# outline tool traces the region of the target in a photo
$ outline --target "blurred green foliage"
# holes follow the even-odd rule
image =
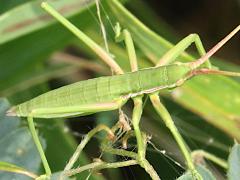
[[[8,98],[12,104],[20,103],[59,86],[85,79],[111,74],[111,70],[106,70],[106,66],[101,63],[88,48],[76,39],[73,35],[47,15],[39,6],[41,1],[27,1],[3,1],[0,7],[0,96]],[[182,87],[170,92],[163,92],[164,97],[163,101],[173,117],[177,126],[191,149],[204,149],[226,160],[228,156],[228,150],[233,144],[233,138],[240,140],[239,124],[240,120],[240,85],[238,80],[217,76],[194,77]],[[138,18],[164,37],[159,36],[139,22],[133,21],[133,17],[120,8],[102,1],[102,15],[107,32],[111,52],[124,70],[129,71],[129,65],[124,45],[114,43],[114,36],[112,28],[115,22],[119,22],[132,33],[137,50],[138,59],[141,67],[150,67],[169,49],[173,46],[169,41],[174,42],[180,40],[171,27],[163,18],[159,18],[144,0],[133,0],[125,4]],[[117,121],[117,112],[108,112],[95,115],[67,120],[60,119],[50,120],[37,119],[37,126],[41,135],[46,141],[46,154],[53,172],[61,171],[74,151],[83,134],[87,132],[98,123],[112,124],[112,121]],[[153,110],[152,106],[146,101],[142,122],[142,129],[152,136],[152,141],[158,149],[165,150],[166,154],[161,153],[149,145],[148,158],[156,169],[162,179],[174,179],[185,172],[182,156],[175,142],[167,129]],[[78,0],[60,0],[51,2],[55,8],[69,18],[79,28],[85,32],[102,46],[103,42],[93,0],[88,1]],[[91,178],[96,179],[149,178],[140,167],[132,167],[121,170],[105,170],[103,174],[93,173]],[[99,157],[98,140],[94,139],[87,147],[79,162],[81,166],[95,157]],[[217,178],[225,178],[225,170],[217,168],[211,163],[208,167]],[[221,61],[217,66],[221,68],[235,71],[239,70],[239,66]],[[183,61],[191,61],[196,57],[185,53],[178,60]],[[130,117],[131,103],[128,103],[124,110]],[[105,158],[114,161],[119,157],[106,156]],[[8,134],[11,130],[7,132],[0,128],[0,134]],[[81,173],[81,178],[87,177],[89,173]],[[58,56],[54,53],[61,51],[63,56]],[[24,118],[21,125],[26,126]],[[134,149],[136,142],[131,142]],[[28,170],[36,171],[38,167]],[[89,66],[83,58],[87,59]],[[100,63],[100,68],[95,65]],[[181,165],[176,164],[175,161],[179,162]],[[31,158],[37,161],[37,158]]]

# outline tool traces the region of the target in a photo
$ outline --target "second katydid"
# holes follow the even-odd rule
[[[34,139],[42,158],[47,175],[52,174],[36,134],[33,124],[33,118],[48,118],[61,117],[82,116],[93,113],[104,111],[108,111],[121,108],[128,100],[132,98],[134,103],[132,122],[138,146],[137,159],[139,165],[146,169],[148,165],[145,160],[145,147],[139,125],[142,112],[142,98],[144,94],[148,94],[154,107],[172,133],[178,144],[185,158],[187,167],[198,180],[202,178],[196,171],[186,144],[175,126],[167,110],[162,104],[158,95],[161,90],[166,89],[172,89],[182,85],[186,81],[196,75],[205,74],[215,74],[235,76],[240,76],[240,73],[213,70],[208,60],[212,55],[240,30],[240,25],[209,51],[206,54],[199,38],[195,35],[191,35],[180,42],[164,56],[156,67],[146,69],[138,70],[137,62],[132,39],[130,33],[126,30],[121,31],[118,26],[116,34],[118,35],[117,40],[124,40],[128,50],[130,62],[132,68],[132,72],[123,74],[123,70],[115,63],[111,56],[73,25],[65,19],[46,3],[42,3],[42,7],[58,20],[71,31],[81,40],[88,45],[96,47],[95,53],[114,70],[117,75],[97,78],[79,82],[69,85],[60,88],[46,93],[14,107],[9,110],[6,114],[23,117],[28,117],[29,123]],[[172,63],[192,42],[195,42],[202,57],[193,62],[185,63],[176,62]],[[150,175],[154,180],[159,178],[154,171]]]

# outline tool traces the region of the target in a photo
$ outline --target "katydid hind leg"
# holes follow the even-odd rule
[[[175,61],[177,57],[181,55],[192,43],[195,43],[195,45],[197,49],[200,56],[202,56],[206,54],[206,52],[203,46],[202,42],[200,38],[197,34],[190,34],[179,42],[164,55],[163,56],[159,61],[156,66],[161,66],[169,64]],[[209,68],[211,68],[211,64],[209,60],[208,62],[207,60],[206,65]]]

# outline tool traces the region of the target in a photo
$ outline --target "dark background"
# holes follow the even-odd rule
[[[181,38],[191,33],[198,33],[203,41],[204,42],[204,46],[208,49],[216,43],[229,32],[240,23],[240,1],[236,0],[187,0],[183,1],[171,0],[149,0],[145,2],[150,5],[157,15],[165,20],[169,24],[170,24],[174,31],[178,33]],[[240,52],[239,51],[239,35],[236,37],[224,47],[224,49],[217,53],[222,57],[239,63]],[[232,46],[228,46],[229,43]]]

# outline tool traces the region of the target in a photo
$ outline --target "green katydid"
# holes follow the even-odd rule
[[[48,164],[37,135],[33,122],[33,118],[47,118],[62,117],[81,116],[102,111],[108,111],[121,108],[129,99],[133,99],[134,105],[132,120],[134,130],[137,141],[138,148],[137,157],[138,164],[147,170],[149,166],[145,159],[145,145],[143,141],[143,135],[140,130],[139,125],[143,107],[142,98],[144,94],[148,94],[154,107],[172,133],[178,144],[185,158],[187,167],[197,179],[201,179],[200,175],[196,171],[190,155],[183,139],[174,124],[167,110],[161,103],[158,95],[161,90],[175,88],[181,85],[186,81],[196,75],[205,74],[216,74],[234,76],[240,76],[240,73],[222,71],[211,69],[211,65],[208,59],[233,36],[240,30],[240,25],[209,51],[206,54],[198,35],[190,35],[181,41],[161,58],[158,65],[153,68],[138,70],[137,62],[133,42],[130,33],[126,30],[121,31],[118,27],[116,32],[118,41],[124,40],[128,51],[132,72],[124,74],[123,70],[119,66],[108,53],[87,36],[59,14],[50,6],[46,3],[42,3],[42,7],[58,20],[87,45],[107,64],[112,68],[117,75],[97,78],[79,82],[69,85],[60,88],[46,93],[12,108],[7,113],[8,115],[28,117],[29,126],[36,144],[41,156],[47,176],[52,174]],[[177,57],[194,41],[199,52],[202,57],[193,62],[187,63],[174,62]],[[149,175],[154,179],[159,179],[155,172]],[[205,62],[207,67],[202,67]],[[72,164],[67,168],[71,168]]]

